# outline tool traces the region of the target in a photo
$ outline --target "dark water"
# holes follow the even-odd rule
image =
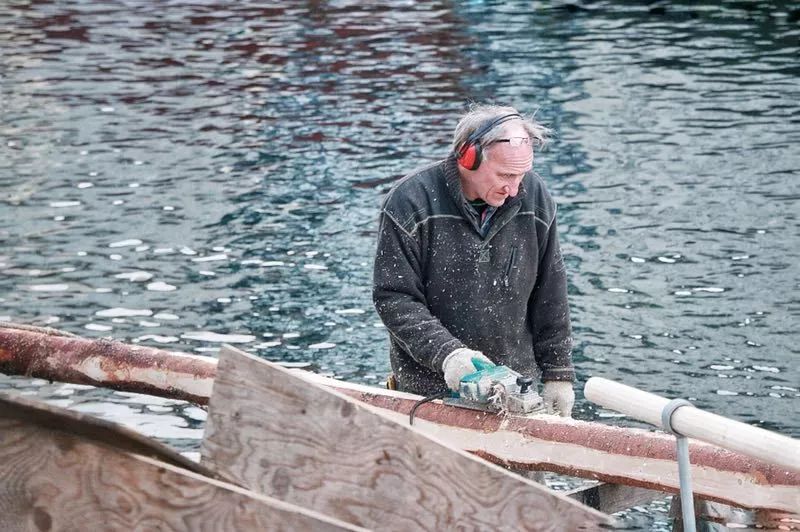
[[[800,101],[800,12],[789,2],[556,3],[504,2],[413,3],[291,2],[256,6],[199,2],[10,2],[0,5],[0,110],[0,318],[53,326],[89,337],[107,337],[170,349],[211,353],[225,340],[270,359],[309,364],[316,372],[378,385],[388,372],[385,332],[371,306],[371,267],[379,203],[394,178],[445,155],[455,120],[471,99],[512,104],[552,126],[558,137],[535,163],[560,205],[559,222],[568,265],[579,380],[600,374],[660,394],[693,398],[699,406],[796,437],[800,436],[799,290]],[[0,388],[12,387],[128,423],[184,449],[195,449],[203,414],[171,402],[142,405],[141,398],[2,377]],[[579,397],[575,415],[586,420],[607,417]]]

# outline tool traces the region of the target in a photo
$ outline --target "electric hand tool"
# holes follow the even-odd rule
[[[544,411],[543,401],[537,392],[532,378],[523,376],[507,367],[502,365],[488,364],[484,361],[473,357],[472,361],[477,371],[467,375],[461,379],[458,392],[452,392],[452,396],[443,398],[444,404],[485,411],[518,415],[525,415]]]

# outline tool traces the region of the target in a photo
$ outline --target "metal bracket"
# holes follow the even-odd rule
[[[676,410],[683,406],[695,406],[685,399],[673,399],[666,404],[663,409],[661,415],[661,421],[663,429],[667,432],[676,436],[683,436],[675,431],[672,426],[672,416]]]
[[[677,456],[679,471],[680,496],[683,524],[683,531],[688,532],[696,532],[696,525],[693,495],[691,484],[691,468],[688,447],[688,439],[676,431],[672,425],[672,417],[675,411],[682,407],[687,406],[693,407],[692,403],[684,399],[673,399],[664,406],[661,415],[662,426],[665,431],[676,436]]]

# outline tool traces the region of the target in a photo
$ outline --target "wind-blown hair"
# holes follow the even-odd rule
[[[502,116],[516,113],[523,116],[519,119],[514,119],[501,123],[484,134],[481,138],[481,144],[484,148],[484,158],[489,158],[489,149],[485,149],[497,140],[506,137],[506,127],[510,124],[520,120],[530,139],[534,149],[543,147],[549,140],[552,131],[535,120],[533,115],[525,116],[512,107],[487,104],[472,104],[467,112],[459,121],[454,131],[452,148],[453,152],[457,152],[459,148],[467,139],[470,135],[484,125]]]

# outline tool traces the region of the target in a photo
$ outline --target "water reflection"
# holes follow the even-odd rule
[[[312,370],[377,385],[388,370],[385,339],[370,301],[371,265],[379,201],[395,178],[444,154],[455,119],[469,99],[492,99],[534,111],[558,132],[557,140],[536,161],[558,201],[564,252],[568,263],[580,378],[603,374],[656,392],[696,398],[699,405],[798,437],[796,416],[800,373],[791,357],[797,354],[798,288],[795,273],[800,239],[797,217],[800,122],[799,14],[786,3],[615,3],[431,2],[395,6],[349,2],[275,3],[269,6],[131,2],[124,4],[16,1],[0,6],[0,13],[14,21],[0,37],[4,60],[0,216],[1,318],[57,326],[73,332],[183,350],[216,350],[221,338],[248,338],[241,346],[271,359],[312,364]],[[598,416],[590,404],[578,402],[579,417]]]

